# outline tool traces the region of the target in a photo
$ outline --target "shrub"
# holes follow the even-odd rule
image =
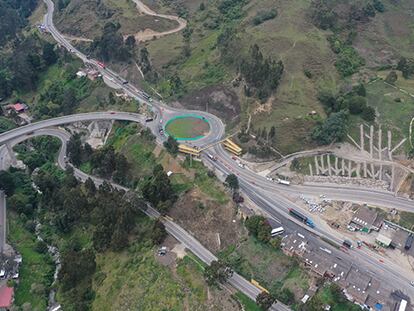
[[[256,16],[254,17],[252,21],[255,26],[259,25],[268,20],[274,19],[277,15],[277,12],[274,8],[269,11],[268,10],[264,11],[265,10],[257,12]]]

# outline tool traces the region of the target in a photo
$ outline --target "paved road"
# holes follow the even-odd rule
[[[21,142],[28,139],[39,136],[51,136],[60,139],[62,144],[59,152],[57,162],[62,169],[66,169],[69,165],[73,168],[75,176],[83,182],[91,178],[97,186],[101,185],[105,180],[97,177],[91,176],[72,166],[66,159],[67,142],[69,141],[70,135],[67,131],[56,128],[37,129],[26,135],[17,136],[7,141],[12,147]],[[181,227],[170,219],[162,218],[164,224],[168,233],[178,240],[188,249],[204,262],[209,265],[213,260],[218,259],[196,239]],[[261,291],[247,280],[235,273],[228,281],[231,285],[245,294],[249,297],[254,300]],[[0,146],[0,170],[8,169],[9,156],[5,145]],[[154,209],[148,205],[146,212],[147,216],[157,218],[161,215]],[[291,310],[290,308],[279,302],[272,307],[272,310],[283,311]],[[110,182],[114,187],[120,190],[129,191],[129,189],[120,185]],[[1,196],[3,192],[0,191],[0,218],[1,216]],[[1,240],[1,231],[0,233],[0,242]]]
[[[252,200],[256,201],[262,209],[274,213],[275,217],[284,223],[291,221],[285,210],[294,204],[284,198],[286,194],[294,194],[317,195],[323,193],[334,199],[340,199],[357,202],[365,202],[375,205],[391,207],[407,210],[412,210],[414,206],[413,202],[394,197],[387,192],[350,188],[329,187],[297,186],[287,187],[271,183],[264,178],[247,170],[240,169],[221,146],[216,146],[215,151],[224,163],[212,163],[219,169],[227,174],[231,172],[236,173],[241,181],[242,187]],[[100,68],[97,61],[89,59],[69,43],[55,28],[52,21],[53,9],[53,3],[49,0],[44,0],[48,7],[48,12],[45,17],[45,25],[55,39],[63,46],[87,63],[98,68],[104,77],[111,80],[118,88],[122,89],[131,96],[152,106],[158,117],[156,121],[149,125],[153,132],[157,133],[157,128],[171,117],[185,113],[196,113],[205,117],[210,124],[211,130],[210,134],[194,143],[200,146],[205,146],[221,138],[224,134],[224,126],[220,119],[207,113],[182,110],[167,107],[164,103],[155,101],[150,103],[142,96],[142,92],[130,84],[124,85],[121,78],[109,69]],[[31,131],[36,131],[46,126],[52,126],[72,122],[82,121],[83,116],[88,114],[69,116],[56,119],[43,121],[0,135],[0,145],[5,142],[9,142],[23,135],[30,135]],[[107,112],[92,116],[85,116],[84,120],[111,119],[123,120],[131,118],[128,120],[143,123],[143,118],[138,115],[127,113],[113,113]],[[387,267],[381,267],[381,271],[387,281],[399,286],[408,279],[400,277],[401,282],[394,282],[393,269],[389,272]],[[355,262],[365,266],[365,254],[355,254]],[[314,233],[323,234],[334,240],[338,240],[338,235],[323,231]],[[295,224],[299,231],[307,229]],[[158,136],[156,141],[160,142],[165,138]],[[403,287],[407,287],[407,283],[404,283]],[[395,275],[401,275],[397,271]]]
[[[352,264],[380,280],[386,284],[391,284],[396,289],[400,289],[410,297],[414,297],[414,288],[408,285],[414,278],[414,274],[408,272],[402,268],[396,263],[371,251],[366,248],[350,250],[348,254],[336,249],[321,239],[322,237],[341,245],[345,237],[333,230],[330,231],[323,227],[318,225],[313,229],[309,228],[290,216],[288,212],[289,208],[301,209],[283,196],[272,191],[268,191],[260,185],[253,184],[251,179],[246,179],[243,174],[239,174],[239,181],[242,192],[251,200],[271,217],[275,221],[283,225],[287,233],[299,233],[306,236],[307,240],[317,246],[330,249],[338,258],[350,265]],[[213,165],[226,176],[230,172],[224,161],[213,162],[207,156],[203,159]],[[238,169],[232,172],[238,174]],[[309,214],[302,210],[303,214]]]
[[[210,132],[204,137],[191,143],[197,146],[205,146],[218,140],[224,135],[224,125],[220,118],[204,111],[189,110],[172,108],[160,101],[154,100],[150,102],[143,96],[143,92],[130,84],[123,84],[124,79],[108,68],[102,68],[97,60],[87,58],[87,56],[73,46],[56,28],[53,23],[54,3],[50,0],[44,0],[47,6],[47,12],[44,18],[44,24],[46,28],[57,42],[79,58],[86,64],[94,66],[101,73],[103,77],[110,80],[113,85],[122,90],[131,97],[152,107],[157,116],[156,122],[149,125],[153,132],[158,133],[158,127],[164,125],[167,120],[173,117],[187,113],[192,114],[196,114],[204,118],[210,124]],[[159,137],[159,134],[157,138],[160,141],[165,140],[165,137]]]

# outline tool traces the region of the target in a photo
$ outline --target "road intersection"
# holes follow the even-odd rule
[[[289,208],[298,208],[288,199],[289,195],[303,195],[317,196],[325,193],[329,199],[355,202],[408,211],[414,211],[414,201],[396,197],[391,192],[360,188],[328,186],[293,185],[288,187],[274,183],[259,175],[247,169],[240,168],[221,145],[215,145],[210,152],[218,157],[220,161],[211,161],[207,156],[203,155],[203,160],[207,162],[225,175],[232,173],[236,174],[240,181],[241,189],[257,206],[286,227],[287,231],[305,234],[314,242],[327,248],[327,243],[323,242],[320,237],[328,239],[338,244],[342,243],[342,236],[318,227],[313,230],[294,221],[289,217],[287,212]],[[199,147],[205,147],[223,138],[225,126],[219,118],[203,111],[191,111],[172,108],[159,101],[150,102],[144,97],[142,92],[130,84],[122,84],[122,78],[108,68],[101,68],[96,60],[90,59],[70,44],[57,30],[53,24],[53,17],[54,6],[51,0],[44,0],[47,5],[47,13],[44,19],[45,26],[58,43],[80,58],[85,63],[96,67],[104,77],[109,78],[120,89],[130,96],[151,106],[157,117],[154,122],[146,123],[144,116],[135,113],[119,112],[96,112],[66,116],[42,121],[23,126],[0,135],[0,169],[6,169],[7,149],[5,143],[13,145],[33,136],[44,135],[49,135],[57,137],[62,141],[62,145],[58,160],[59,165],[64,168],[67,164],[65,158],[68,133],[52,127],[80,121],[111,120],[125,120],[139,123],[149,127],[156,136],[158,143],[162,143],[166,138],[160,135],[158,129],[160,124],[175,116],[187,113],[196,113],[205,118],[210,124],[210,133],[203,138],[192,143]],[[356,251],[345,253],[330,247],[343,260],[349,261],[361,268],[374,274],[384,282],[391,284],[414,299],[414,290],[409,285],[411,278],[409,273],[405,274],[394,263],[386,261],[381,263],[376,254],[368,250]],[[182,228],[177,228],[175,223],[168,220],[167,227],[170,233],[183,243],[205,262],[211,261],[214,256],[188,234],[184,234]],[[249,282],[236,275],[230,282],[253,299],[260,291]],[[76,176],[84,181],[90,176],[74,168]],[[97,183],[102,183],[102,179],[91,177]],[[281,306],[279,310],[288,310]]]

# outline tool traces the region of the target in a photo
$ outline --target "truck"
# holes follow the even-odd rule
[[[290,210],[289,208],[289,214],[307,225],[308,226],[312,228],[316,227],[315,226],[312,220],[306,216],[295,210],[291,208]]]
[[[106,69],[106,65],[104,63],[97,61],[97,63],[101,68]]]
[[[151,96],[144,92],[141,92],[142,97],[143,97],[150,102],[152,102],[152,100]]]
[[[285,180],[278,178],[278,180],[277,180],[279,184],[285,185],[289,186],[287,185],[290,185],[290,181]]]
[[[414,239],[414,235],[411,233],[410,233],[405,243],[405,250],[409,250],[411,247]]]

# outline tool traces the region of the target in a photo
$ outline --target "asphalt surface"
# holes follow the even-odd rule
[[[92,179],[97,186],[101,185],[105,180],[87,174],[68,163],[66,157],[67,143],[71,136],[67,131],[56,128],[45,128],[32,131],[27,135],[18,136],[7,141],[12,147],[21,142],[28,139],[39,136],[51,136],[60,139],[62,144],[59,152],[57,161],[59,166],[64,170],[69,166],[73,167],[74,174],[78,179],[84,182],[89,178]],[[177,224],[171,218],[165,217],[161,217],[168,233],[175,238],[205,263],[209,264],[214,260],[218,258],[215,256],[190,234]],[[249,297],[253,300],[262,291],[235,272],[228,281],[233,287],[239,290]],[[0,170],[4,170],[8,168],[10,160],[6,145],[0,146]],[[148,204],[145,213],[149,216],[155,218],[159,218],[160,214]],[[273,306],[271,310],[286,311],[291,309],[279,302]],[[120,190],[129,191],[129,189],[115,183],[111,182],[112,186]],[[2,192],[0,192],[0,210],[1,208],[1,196]]]
[[[249,170],[240,168],[230,156],[221,146],[217,145],[212,152],[218,155],[220,161],[210,163],[225,174],[234,173],[238,175],[243,192],[262,209],[268,213],[277,221],[281,223],[291,232],[303,232],[317,243],[321,243],[326,246],[319,236],[323,236],[338,243],[342,241],[340,235],[317,227],[315,230],[311,230],[302,224],[295,222],[287,213],[288,208],[297,208],[286,196],[303,194],[313,196],[324,194],[330,199],[341,200],[363,203],[410,211],[414,209],[413,201],[395,197],[390,192],[367,189],[338,186],[285,186],[273,183]],[[49,8],[44,20],[47,28],[52,35],[59,43],[87,63],[96,67],[104,77],[108,78],[119,88],[138,100],[152,106],[158,118],[150,124],[146,124],[156,134],[158,143],[166,139],[159,135],[158,128],[164,124],[171,117],[187,113],[198,114],[204,117],[209,122],[211,131],[207,136],[192,143],[198,146],[203,147],[215,142],[224,137],[224,125],[220,119],[206,112],[175,109],[167,106],[162,102],[155,101],[149,102],[142,96],[142,92],[129,84],[122,84],[123,79],[109,69],[104,69],[99,66],[97,61],[89,59],[69,43],[55,28],[52,21],[53,9],[53,3],[49,0],[44,0]],[[374,273],[384,281],[394,285],[396,289],[401,289],[411,297],[414,297],[412,290],[408,284],[410,276],[400,272],[399,268],[394,263],[386,261],[381,265],[377,260],[377,254],[364,250],[359,253],[355,251],[350,254],[337,253],[340,257],[351,261],[358,266]],[[136,114],[117,112],[96,113],[75,115],[38,122],[0,135],[0,145],[18,138],[24,135],[28,136],[43,128],[72,122],[96,120],[128,120],[145,124],[144,117]],[[90,177],[77,170],[77,176],[83,180]],[[59,158],[59,164],[62,166],[66,165],[65,160]],[[0,160],[5,149],[3,146],[0,150]],[[202,260],[207,260],[209,255],[203,251],[205,258]],[[95,182],[103,182],[98,178],[93,178]],[[245,280],[247,289],[250,285],[256,288]],[[173,233],[178,235],[177,230],[170,229]]]

